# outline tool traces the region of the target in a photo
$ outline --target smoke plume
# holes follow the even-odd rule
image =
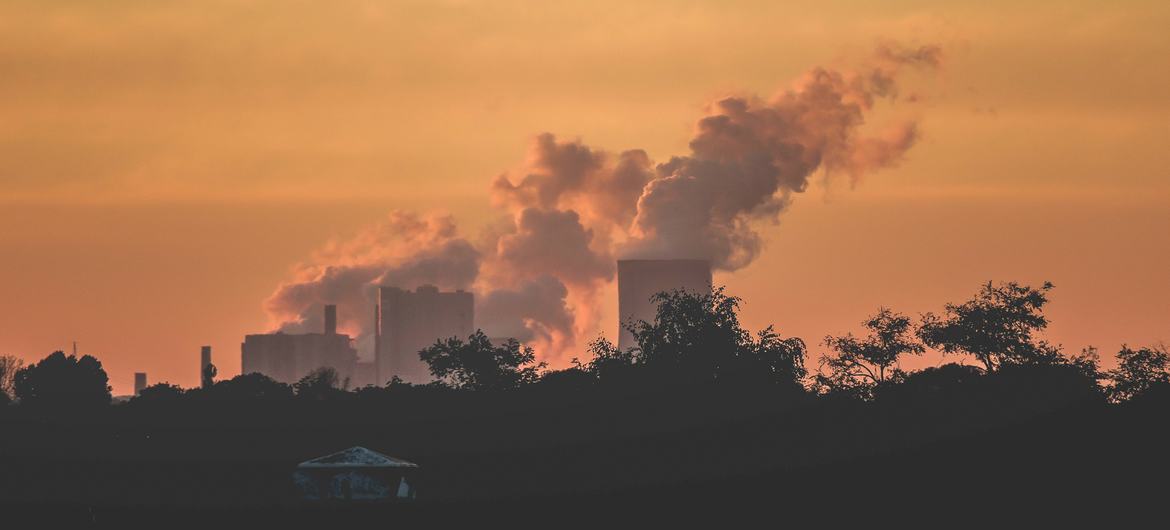
[[[545,133],[536,136],[520,168],[496,177],[489,188],[500,219],[473,242],[460,236],[451,217],[398,213],[348,241],[330,243],[307,264],[296,267],[291,281],[281,285],[265,304],[276,328],[292,331],[319,328],[321,304],[337,303],[342,329],[363,338],[370,332],[374,288],[379,284],[411,289],[423,284],[474,290],[477,299],[476,324],[490,336],[515,337],[534,346],[545,360],[553,360],[576,345],[578,336],[597,330],[599,292],[614,278],[615,258],[694,258],[710,260],[716,268],[733,272],[752,263],[764,248],[758,225],[776,223],[795,196],[806,191],[815,175],[831,180],[843,175],[854,186],[870,173],[896,166],[919,139],[919,123],[909,118],[871,132],[865,119],[879,102],[899,100],[898,78],[906,68],[929,70],[941,65],[941,51],[932,45],[913,48],[883,42],[861,68],[848,71],[817,67],[771,98],[736,96],[715,100],[696,124],[688,153],[655,164],[645,151],[637,149],[614,153]]]

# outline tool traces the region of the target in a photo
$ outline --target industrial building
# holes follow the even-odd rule
[[[136,372],[134,375],[134,396],[140,395],[141,391],[148,386],[147,381],[147,374],[143,372]]]
[[[380,286],[378,304],[375,311],[375,379],[381,386],[395,376],[412,383],[424,383],[431,380],[428,368],[419,358],[418,352],[441,339],[456,337],[464,340],[474,332],[474,299],[472,293],[461,290],[441,293],[437,287],[430,285],[422,285],[413,292],[395,287]]]
[[[657,311],[657,305],[651,302],[652,296],[660,292],[679,290],[695,292],[709,292],[712,288],[712,276],[710,263],[705,260],[683,259],[671,259],[667,260],[619,260],[617,269],[618,293],[619,335],[618,348],[625,349],[636,345],[635,337],[625,328],[625,323],[631,320],[653,322]]]
[[[328,367],[335,369],[340,380],[353,380],[357,358],[357,353],[349,336],[336,333],[336,306],[328,305],[325,309],[325,328],[323,333],[289,334],[279,333],[247,335],[241,346],[242,360],[242,373],[261,373],[277,381],[291,384],[296,382],[317,368]]]

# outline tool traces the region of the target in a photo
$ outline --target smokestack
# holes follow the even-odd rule
[[[202,346],[201,351],[201,358],[199,376],[202,388],[208,388],[211,384],[210,378],[207,377],[207,368],[212,364],[211,355],[211,346]]]
[[[337,306],[332,304],[324,306],[324,316],[325,326],[324,333],[328,335],[334,335],[337,331]]]
[[[374,309],[374,356],[375,386],[380,386],[384,383],[381,378],[380,368],[381,356],[381,342],[382,338],[381,329],[381,309],[380,302],[375,304]]]
[[[141,391],[147,386],[147,374],[144,372],[136,372],[134,375],[134,395],[136,396],[140,395]]]

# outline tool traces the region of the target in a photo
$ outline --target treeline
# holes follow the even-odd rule
[[[781,394],[808,395],[869,401],[919,385],[933,388],[971,386],[980,378],[1004,374],[1117,403],[1170,387],[1170,356],[1163,345],[1134,349],[1124,346],[1116,354],[1116,369],[1101,370],[1097,350],[1091,347],[1072,355],[1038,337],[1050,322],[1044,313],[1052,284],[1037,288],[1013,283],[987,283],[971,299],[915,319],[883,307],[863,322],[866,335],[825,336],[816,374],[809,374],[804,365],[810,349],[801,338],[784,338],[771,327],[752,334],[737,319],[741,300],[718,289],[710,293],[664,292],[653,297],[659,308],[653,322],[631,321],[624,324],[636,339],[637,346],[623,351],[602,337],[589,344],[586,360],[574,359],[569,369],[549,370],[535,359],[534,351],[514,340],[495,345],[481,330],[465,339],[454,337],[439,341],[418,353],[435,379],[431,384],[413,385],[394,379],[384,386],[353,389],[330,368],[318,369],[291,386],[257,373],[247,374],[188,390],[162,382],[144,389],[130,404],[137,406],[162,406],[188,400],[271,402],[290,399],[321,401],[375,396],[461,391],[498,393],[527,388],[552,391],[648,391],[697,385],[768,387]],[[75,357],[56,352],[26,368],[14,357],[0,357],[0,400],[38,409],[86,409],[111,403],[109,380],[99,361],[91,356]],[[928,348],[949,356],[976,361],[976,366],[954,363],[913,372],[904,371],[899,364],[908,357],[924,355]]]

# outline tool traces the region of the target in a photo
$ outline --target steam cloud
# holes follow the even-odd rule
[[[321,305],[337,303],[341,328],[367,342],[372,330],[371,312],[377,284],[411,288],[424,284],[473,290],[477,296],[476,324],[491,336],[513,336],[535,347],[544,359],[553,361],[576,344],[576,338],[596,328],[599,291],[614,278],[614,258],[707,258],[717,269],[733,271],[749,265],[761,253],[763,242],[756,226],[776,221],[797,194],[806,191],[813,175],[846,176],[854,186],[868,173],[897,165],[919,138],[918,122],[907,120],[867,135],[861,128],[877,101],[898,99],[897,77],[905,68],[934,69],[941,65],[941,50],[933,46],[910,48],[883,43],[863,68],[851,72],[816,67],[769,100],[751,96],[727,97],[710,104],[708,114],[697,122],[689,153],[656,165],[643,150],[629,150],[615,154],[546,133],[536,136],[520,173],[499,175],[491,184],[493,202],[501,211],[501,221],[473,243],[459,234],[452,218],[398,212],[349,241],[329,243],[308,265],[299,266],[264,304],[276,328],[288,331],[319,330]]]

